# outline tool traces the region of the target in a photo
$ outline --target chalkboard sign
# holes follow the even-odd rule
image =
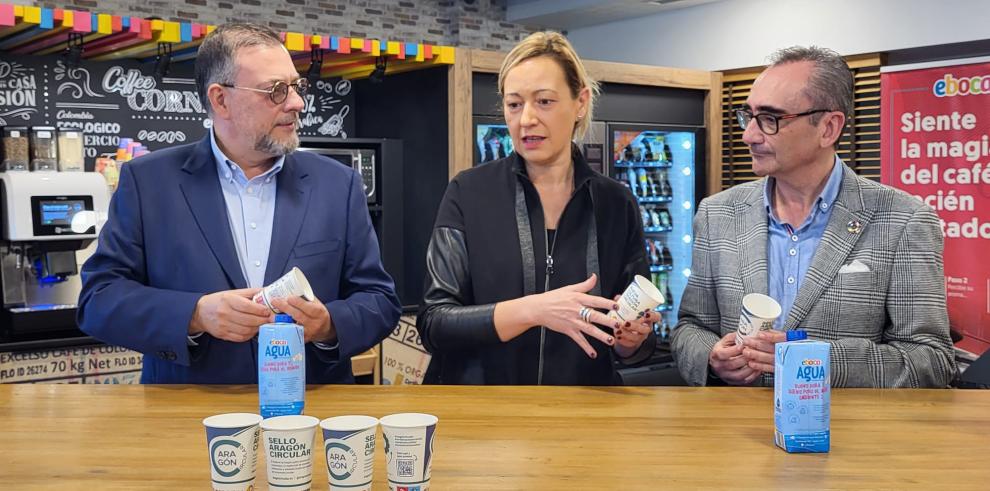
[[[211,123],[198,96],[193,76],[193,62],[174,63],[166,77],[159,80],[150,75],[154,64],[128,60],[105,62],[83,61],[79,68],[69,68],[59,56],[16,57],[4,53],[0,65],[0,126],[55,126],[61,129],[74,129],[83,132],[87,170],[92,170],[97,156],[116,151],[120,138],[130,138],[152,150],[194,142],[206,135]],[[305,107],[300,116],[300,136],[354,137],[354,97],[349,80],[319,80],[307,93]]]

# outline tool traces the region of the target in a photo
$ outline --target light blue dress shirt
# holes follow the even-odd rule
[[[219,147],[214,134],[211,129],[211,144],[217,167],[220,184],[227,210],[228,218],[242,272],[249,288],[263,288],[272,236],[276,198],[277,175],[284,165],[285,156],[279,157],[268,171],[249,180],[239,166],[227,158]]]
[[[242,273],[249,288],[259,288],[264,286],[264,281],[273,230],[277,177],[284,164],[284,156],[278,158],[273,167],[264,173],[249,180],[239,166],[228,159],[218,146],[214,133],[211,128],[210,134],[212,151],[216,162],[220,184],[227,210],[228,219]],[[196,341],[203,333],[187,336],[187,345],[198,346]]]
[[[242,272],[249,288],[263,287],[273,229],[276,198],[277,175],[284,166],[285,156],[279,157],[268,171],[249,180],[240,167],[225,156],[217,144],[215,135],[211,129],[210,135],[212,149],[218,169],[218,176],[226,205],[230,226]],[[332,344],[314,342],[315,346],[323,350],[336,350],[340,344],[336,341]],[[196,340],[202,333],[186,337],[190,346],[197,346]]]
[[[782,329],[799,291],[801,284],[825,230],[841,186],[844,165],[837,155],[832,171],[822,192],[815,202],[810,214],[800,226],[796,228],[789,224],[779,221],[773,211],[773,202],[775,179],[771,177],[767,179],[764,189],[764,202],[768,216],[768,264],[769,296],[778,301],[782,308],[782,312],[775,324],[776,329]]]

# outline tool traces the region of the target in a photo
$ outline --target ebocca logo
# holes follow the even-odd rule
[[[951,74],[946,74],[943,78],[936,80],[933,84],[932,88],[933,94],[937,97],[947,97],[990,94],[990,75],[976,76],[961,78],[957,78]]]

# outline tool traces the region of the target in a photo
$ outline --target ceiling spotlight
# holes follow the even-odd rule
[[[373,83],[379,83],[383,82],[386,74],[387,62],[386,56],[382,55],[376,59],[375,67],[369,75],[369,80]]]
[[[163,78],[168,75],[170,68],[172,52],[172,45],[169,43],[159,43],[154,68],[154,77],[157,81],[161,82]]]
[[[83,44],[84,44],[82,33],[72,32],[67,36],[66,48],[62,54],[62,57],[68,69],[74,69],[79,67],[82,59],[84,48]]]
[[[315,83],[322,78],[321,71],[322,73],[323,58],[324,58],[322,49],[314,49],[311,53],[311,63],[306,73],[306,77],[312,87]]]

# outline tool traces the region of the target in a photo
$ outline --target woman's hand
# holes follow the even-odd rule
[[[655,311],[648,311],[643,313],[636,319],[632,321],[622,322],[615,331],[616,343],[614,349],[620,358],[627,358],[633,355],[637,351],[653,329],[653,324],[660,322],[661,318],[659,313]]]
[[[597,353],[584,336],[597,339],[609,346],[614,346],[615,338],[597,327],[596,324],[615,330],[618,325],[616,321],[594,309],[614,310],[616,306],[614,302],[604,298],[587,294],[595,285],[597,278],[593,273],[587,280],[580,283],[567,286],[544,293],[525,297],[527,307],[533,315],[534,325],[542,325],[552,330],[568,336],[583,349],[590,358],[597,358]]]

